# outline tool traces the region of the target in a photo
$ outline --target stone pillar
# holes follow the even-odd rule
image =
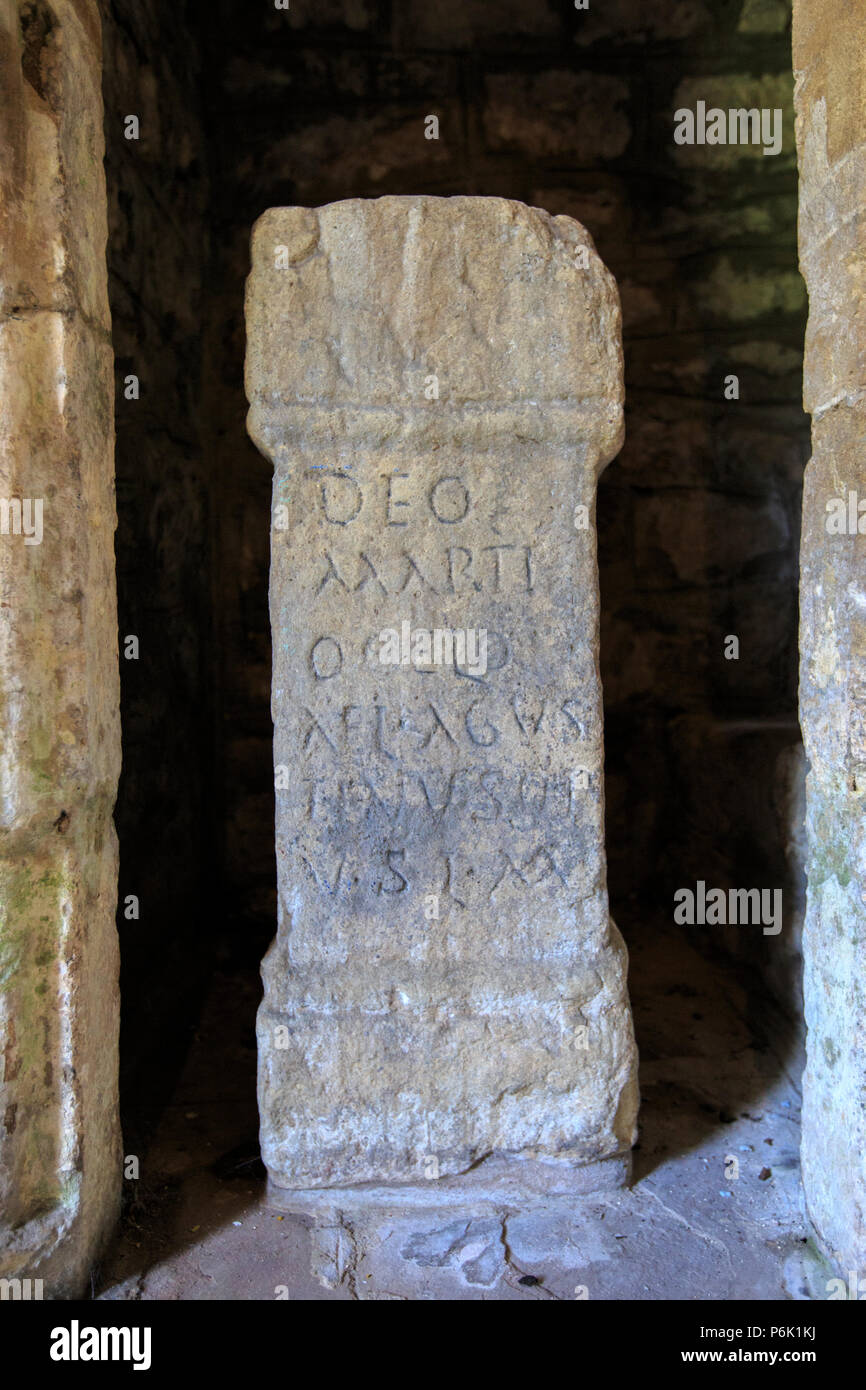
[[[405,1201],[571,1193],[626,1178],[637,1100],[625,949],[608,912],[603,834],[603,757],[594,518],[597,475],[622,444],[622,369],[618,294],[584,230],[571,220],[495,198],[390,197],[268,211],[255,226],[247,293],[249,430],[275,465],[271,576],[279,930],[263,967],[265,994],[258,1022],[263,1153],[274,1199],[294,1209],[316,1201],[311,1189],[371,1194],[398,1183]]]
[[[105,270],[106,204],[102,159],[101,44],[97,7],[88,0],[0,1],[0,667],[0,1159],[0,1279],[42,1279],[45,1299],[80,1295],[89,1267],[116,1215],[121,1176],[117,1102],[118,961],[115,922],[117,859],[112,813],[120,762],[119,699],[113,541],[113,364]]]
[[[804,941],[805,1007],[808,1032],[803,1104],[802,1167],[808,1211],[827,1252],[845,1269],[866,1275],[866,728],[866,214],[866,62],[862,11],[845,0],[794,0],[795,108],[800,169],[799,256],[810,300],[805,361],[805,405],[812,417],[812,457],[806,472],[801,553],[801,723],[810,767],[807,780],[807,909]]]

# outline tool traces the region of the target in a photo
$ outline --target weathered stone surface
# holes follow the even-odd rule
[[[340,1189],[404,1184],[422,1195],[502,1186],[512,1193],[585,1190],[592,1161],[611,1158],[621,1180],[636,1121],[635,1053],[625,986],[625,951],[608,913],[603,836],[602,739],[594,514],[596,477],[620,445],[622,385],[619,306],[614,284],[580,225],[502,199],[399,197],[268,211],[255,226],[247,293],[249,430],[275,464],[271,583],[279,931],[264,964],[265,994],[258,1021],[263,1155],[276,1189]],[[488,665],[383,665],[380,633],[422,630],[487,631]]]
[[[800,260],[810,299],[805,365],[805,405],[812,415],[812,457],[806,472],[801,553],[801,721],[808,760],[806,827],[808,888],[804,943],[805,1005],[808,1033],[803,1108],[802,1166],[808,1211],[829,1254],[847,1271],[866,1268],[866,908],[866,819],[863,808],[866,770],[866,646],[862,614],[866,599],[866,541],[858,508],[866,499],[866,464],[862,447],[866,424],[866,299],[864,295],[866,155],[862,114],[866,80],[860,16],[842,0],[807,3],[794,3],[795,102],[800,170]],[[833,508],[841,508],[844,530],[836,534]]]
[[[0,726],[2,730],[0,821],[0,1278],[42,1278],[45,1298],[81,1294],[89,1267],[116,1215],[121,1177],[117,1107],[117,950],[114,920],[117,862],[112,812],[120,759],[113,539],[113,374],[105,275],[106,213],[102,162],[99,25],[95,5],[52,0],[51,6],[0,3],[0,621]]]

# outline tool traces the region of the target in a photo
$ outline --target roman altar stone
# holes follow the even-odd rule
[[[265,992],[258,1019],[260,1114],[271,1200],[299,1210],[326,1197],[398,1194],[405,1201],[567,1195],[626,1180],[637,1107],[636,1058],[626,986],[626,952],[609,914],[606,878],[595,515],[596,478],[621,445],[623,392],[619,302],[615,284],[579,223],[499,198],[388,197],[267,211],[255,225],[246,306],[249,433],[274,466],[270,597],[279,929],[263,965]]]

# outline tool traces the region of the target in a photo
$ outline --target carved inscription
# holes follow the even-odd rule
[[[292,527],[275,542],[276,563],[286,564],[286,591],[301,620],[292,648],[291,677],[280,703],[277,743],[286,772],[277,794],[287,810],[285,852],[296,859],[312,895],[404,911],[409,900],[441,890],[446,872],[453,894],[466,911],[516,899],[559,898],[566,909],[594,890],[601,860],[594,846],[600,821],[600,741],[592,732],[596,677],[581,634],[561,642],[558,596],[568,561],[570,507],[539,506],[534,471],[503,477],[496,459],[484,455],[465,458],[444,472],[439,461],[418,455],[383,466],[379,458],[358,457],[352,470],[308,467],[293,478]],[[488,653],[483,676],[455,663],[423,668],[380,662],[380,631],[406,620],[433,626],[484,625]],[[467,840],[481,832],[493,842],[467,852]],[[566,464],[544,460],[548,475],[567,474]],[[544,563],[561,546],[558,568]]]

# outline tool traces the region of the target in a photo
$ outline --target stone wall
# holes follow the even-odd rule
[[[116,817],[120,842],[120,907],[123,1097],[126,1144],[136,1150],[145,1113],[169,1087],[196,1020],[198,998],[207,984],[214,936],[214,784],[210,470],[201,443],[201,397],[203,296],[208,243],[206,163],[200,105],[200,55],[194,6],[146,0],[103,0],[106,167],[109,195],[108,265],[116,375],[117,564],[124,754]],[[127,138],[129,115],[138,117],[138,139]]]
[[[671,920],[674,890],[703,878],[712,887],[783,887],[786,921],[779,938],[740,928],[693,933],[757,966],[795,1017],[799,1012],[797,934],[803,893],[797,842],[802,763],[796,717],[796,584],[800,486],[808,444],[800,397],[805,298],[795,259],[796,183],[788,6],[780,0],[592,5],[585,13],[562,4],[379,3],[375,0],[250,11],[222,0],[204,27],[206,112],[213,153],[212,254],[208,275],[208,454],[218,494],[218,602],[226,904],[245,928],[235,941],[253,959],[271,937],[276,913],[267,588],[271,469],[244,438],[242,289],[251,223],[265,208],[392,193],[504,195],[581,221],[618,281],[623,302],[627,407],[625,448],[601,480],[598,511],[607,761],[607,839],[613,912],[627,934],[643,921]],[[784,110],[783,151],[767,158],[758,147],[677,146],[673,111],[701,100]],[[740,637],[739,661],[723,657],[728,634]],[[725,377],[739,377],[739,400],[725,400]],[[430,114],[439,117],[438,139],[425,139]]]
[[[99,16],[89,0],[24,3],[2,0],[0,12],[0,715],[2,731],[0,838],[0,1278],[26,1280],[23,1297],[78,1297],[116,1216],[122,1176],[117,1107],[118,957],[115,924],[117,848],[112,816],[121,759],[114,567],[113,368],[105,269],[106,205],[103,171]]]
[[[866,63],[862,39],[862,15],[842,0],[808,3],[795,4],[794,59],[800,173],[799,254],[810,297],[803,395],[812,417],[812,456],[805,474],[801,560],[801,720],[809,765],[806,826],[808,889],[804,943],[807,1064],[804,1080],[802,1164],[808,1210],[825,1248],[844,1270],[861,1277],[866,1263],[866,932],[864,789],[866,785],[866,693],[863,609],[866,604],[864,430],[866,426],[866,300],[864,296],[866,161],[863,114],[866,97]]]

